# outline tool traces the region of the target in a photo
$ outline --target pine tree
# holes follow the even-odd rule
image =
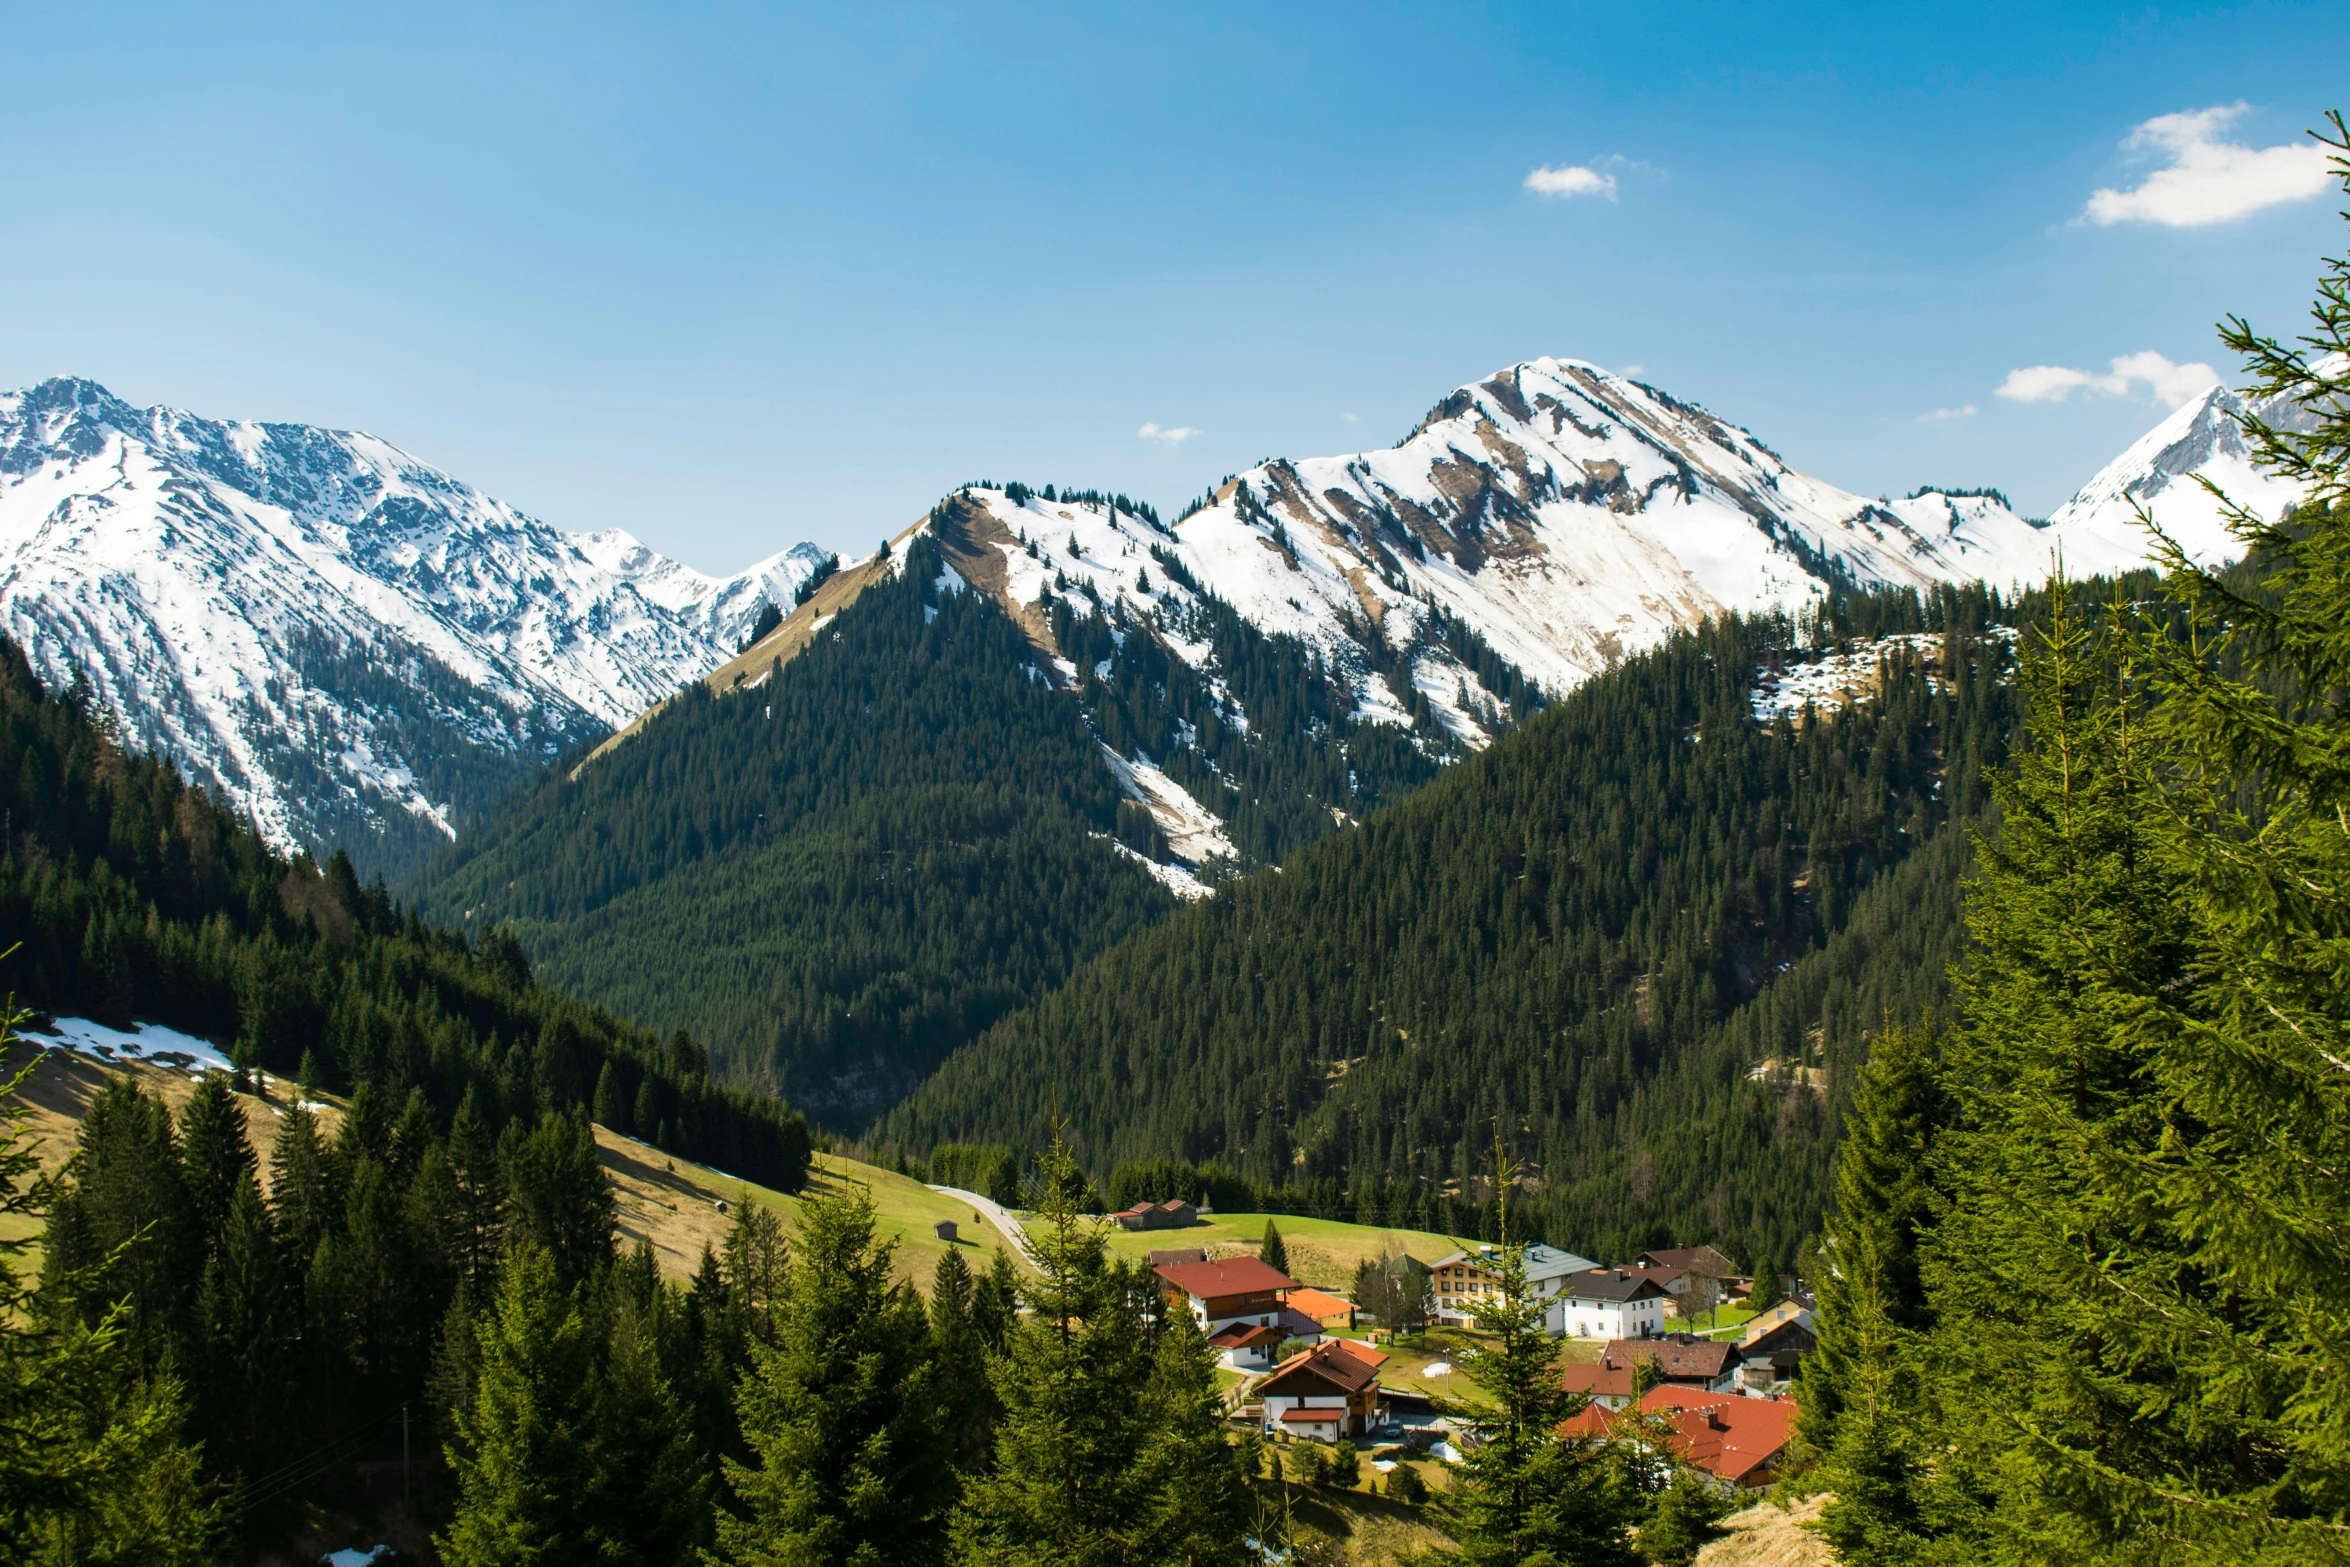
[[[1722,1532],[1715,1526],[1735,1505],[1706,1474],[1685,1463],[1674,1463],[1671,1481],[1653,1496],[1639,1532],[1639,1556],[1658,1567],[1687,1567],[1707,1541]],[[1860,1559],[1844,1557],[1849,1563]]]
[[[495,1144],[481,1117],[474,1090],[469,1085],[452,1118],[446,1153],[456,1201],[446,1220],[451,1254],[462,1280],[478,1300],[488,1298],[495,1261],[502,1247],[503,1229],[500,1208],[501,1178],[497,1167]]]
[[[1496,1148],[1495,1158],[1499,1246],[1496,1295],[1479,1305],[1479,1323],[1494,1340],[1470,1365],[1470,1374],[1487,1395],[1489,1404],[1474,1417],[1479,1442],[1468,1450],[1454,1498],[1462,1560],[1476,1567],[1630,1567],[1641,1559],[1628,1538],[1639,1509],[1616,1446],[1562,1437],[1559,1427],[1585,1401],[1563,1389],[1556,1344],[1544,1330],[1545,1302],[1527,1283],[1524,1246],[1509,1240],[1509,1197],[1517,1170]]]
[[[1200,1338],[1171,1324],[1155,1355],[1143,1318],[1158,1311],[1153,1280],[1111,1262],[1100,1225],[1083,1215],[1078,1194],[1086,1185],[1058,1135],[1043,1165],[1037,1221],[1030,1228],[1038,1276],[1026,1295],[1033,1312],[1007,1327],[1004,1350],[990,1370],[1004,1412],[997,1425],[994,1467],[968,1481],[953,1523],[953,1558],[967,1567],[1140,1567],[1147,1563],[1240,1559],[1247,1499],[1237,1460],[1212,1420],[1212,1377]]]
[[[656,1278],[646,1299],[624,1299],[616,1312],[606,1360],[596,1382],[589,1461],[595,1475],[593,1499],[582,1508],[589,1559],[602,1562],[678,1567],[697,1561],[711,1528],[709,1468],[694,1435],[692,1420],[663,1375],[658,1348],[659,1286]]]
[[[994,1250],[988,1273],[976,1282],[973,1293],[972,1317],[974,1327],[990,1354],[1002,1353],[1009,1328],[1017,1319],[1019,1281],[1016,1267],[1008,1251],[999,1247]]]
[[[128,1567],[133,1562],[192,1567],[208,1559],[222,1528],[216,1503],[205,1492],[196,1454],[181,1439],[187,1409],[178,1382],[167,1374],[142,1377],[125,1341],[126,1311],[119,1304],[92,1323],[76,1312],[50,1309],[19,1281],[15,1265],[35,1240],[12,1227],[0,1240],[0,1560],[50,1567]],[[20,1091],[44,1058],[40,1053],[0,1078],[0,1217],[37,1220],[58,1196],[58,1183],[44,1174]],[[14,1054],[25,1015],[10,1008],[0,1015],[0,1059]],[[106,1258],[80,1277],[49,1275],[71,1297],[86,1296]]]
[[[286,1108],[271,1155],[270,1198],[272,1221],[290,1256],[308,1259],[329,1230],[334,1202],[329,1189],[315,1115],[298,1103]]]
[[[630,1103],[624,1092],[615,1064],[608,1059],[601,1068],[593,1099],[593,1118],[597,1123],[623,1135],[633,1130],[629,1114]]]
[[[994,1394],[986,1370],[988,1347],[974,1318],[975,1284],[960,1247],[942,1255],[935,1271],[929,1306],[930,1336],[939,1397],[953,1431],[956,1462],[967,1471],[983,1468],[986,1462],[996,1411]]]
[[[183,1168],[188,1184],[192,1217],[206,1257],[218,1246],[237,1194],[256,1171],[256,1161],[248,1139],[243,1112],[225,1074],[207,1071],[180,1116],[180,1135]]]
[[[1289,1267],[1285,1243],[1274,1221],[1268,1217],[1260,1243],[1259,1252],[1260,1260],[1277,1271],[1286,1274]]]
[[[506,1192],[506,1221],[510,1234],[544,1250],[551,1257],[563,1289],[575,1288],[612,1259],[615,1209],[611,1188],[599,1160],[592,1127],[581,1117],[549,1114],[500,1161]]]
[[[1143,1404],[1145,1429],[1133,1476],[1133,1496],[1146,1513],[1144,1528],[1154,1561],[1188,1567],[1209,1567],[1253,1561],[1257,1555],[1245,1545],[1253,1514],[1248,1482],[1251,1477],[1241,1451],[1225,1438],[1213,1353],[1188,1312],[1170,1312],[1160,1332]]]
[[[952,1448],[930,1356],[922,1304],[910,1289],[892,1282],[893,1244],[874,1242],[874,1209],[863,1193],[851,1191],[818,1197],[803,1208],[796,1234],[792,1286],[778,1317],[774,1344],[757,1343],[736,1403],[751,1462],[724,1464],[740,1512],[718,1518],[718,1559],[742,1567],[932,1561],[942,1553],[946,1514],[955,1494]]]
[[[480,1370],[471,1408],[455,1412],[456,1440],[445,1449],[459,1489],[454,1518],[435,1544],[450,1567],[552,1567],[586,1558],[586,1501],[593,1495],[596,1472],[590,1449],[596,1400],[593,1349],[574,1296],[559,1285],[554,1257],[543,1247],[525,1240],[506,1259],[497,1297],[476,1327]]]
[[[281,1447],[276,1438],[285,1429],[284,1402],[296,1392],[289,1372],[298,1315],[274,1230],[254,1179],[249,1173],[235,1190],[217,1249],[208,1261],[198,1295],[197,1324],[200,1351],[191,1369],[196,1379],[196,1405],[202,1428],[212,1434],[211,1461],[226,1471],[262,1472]]]
[[[1836,1208],[1817,1274],[1818,1346],[1804,1364],[1799,1437],[1823,1465],[1819,1483],[1835,1495],[1826,1510],[1821,1532],[1848,1563],[1895,1562],[1914,1557],[1923,1523],[1917,1496],[1918,1461],[1914,1427],[1922,1378],[1932,1374],[1920,1351],[1933,1320],[1920,1273],[1919,1252],[1945,1198],[1933,1175],[1936,1142],[1956,1109],[1943,1075],[1941,1040],[1929,1031],[1896,1028],[1879,1035],[1855,1092],[1838,1158]]]
[[[111,1081],[93,1098],[81,1124],[63,1193],[58,1198],[45,1258],[48,1293],[58,1301],[77,1301],[83,1320],[95,1323],[121,1302],[127,1307],[124,1327],[135,1354],[150,1368],[174,1358],[186,1340],[189,1313],[201,1265],[180,1152],[172,1121],[164,1105],[127,1078]]]

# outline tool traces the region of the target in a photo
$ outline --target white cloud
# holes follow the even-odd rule
[[[2234,220],[2270,206],[2311,198],[2325,192],[2331,181],[2325,147],[2311,140],[2260,149],[2218,139],[2222,128],[2249,107],[2241,103],[2159,116],[2138,125],[2123,146],[2165,152],[2171,160],[2130,191],[2102,187],[2092,194],[2081,217],[2100,226],[2128,222],[2147,222],[2176,227],[2204,226]]]
[[[1936,422],[1970,417],[1977,413],[1977,406],[1970,402],[1957,408],[1939,408],[1919,416],[1920,422]]]
[[[2217,371],[2201,361],[2176,365],[2158,352],[2144,351],[2111,359],[2107,373],[2097,373],[2056,365],[2038,365],[2011,370],[1994,394],[2010,400],[2029,403],[2066,402],[2076,390],[2093,396],[2124,397],[2141,384],[2150,398],[2176,409],[2222,381]]]
[[[1353,423],[1358,422],[1358,415],[1352,412],[1343,412],[1340,416],[1344,422]]]
[[[1617,197],[1617,185],[1614,176],[1584,166],[1536,167],[1524,178],[1523,187],[1538,194],[1566,198],[1587,195],[1603,195],[1612,202]]]
[[[1140,438],[1172,446],[1179,446],[1200,433],[1198,429],[1190,427],[1179,427],[1163,428],[1154,423],[1145,422],[1136,432]]]
[[[1622,376],[1628,378],[1638,377],[1645,372],[1645,365],[1641,363],[1629,363],[1620,367],[1617,373]]]

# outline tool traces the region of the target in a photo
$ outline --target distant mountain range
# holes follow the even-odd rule
[[[87,380],[58,379],[0,397],[0,621],[53,684],[82,680],[140,749],[159,749],[245,812],[282,848],[348,844],[375,864],[410,862],[556,754],[623,721],[728,655],[767,601],[784,602],[826,555],[803,544],[720,580],[664,558],[621,531],[573,536],[527,516],[372,436],[303,426],[217,421],[166,408],[134,409]]]
[[[1797,473],[1750,432],[1654,388],[1579,362],[1540,358],[1452,392],[1395,448],[1350,456],[1267,463],[1230,478],[1172,526],[1114,498],[1005,484],[962,489],[906,534],[935,533],[961,582],[999,602],[1034,643],[1038,677],[1064,689],[1106,688],[1112,661],[1073,645],[1145,634],[1230,731],[1263,722],[1233,690],[1243,647],[1308,662],[1338,700],[1296,723],[1368,758],[1383,729],[1434,765],[1482,746],[1534,704],[1722,609],[1804,611],[1836,587],[2041,581],[2057,548],[2080,574],[2139,560],[2130,499],[2213,543],[2209,504],[2189,476],[2207,471],[2266,509],[2292,497],[2248,469],[2221,390],[2173,414],[2044,524],[2021,518],[1993,491],[1872,500]],[[287,846],[349,845],[365,865],[412,867],[551,758],[632,720],[698,675],[720,692],[761,677],[895,562],[851,562],[747,655],[735,649],[768,603],[784,609],[832,557],[801,543],[726,579],[700,574],[618,532],[566,535],[369,435],[132,408],[89,381],[58,379],[0,397],[0,619],[49,680],[81,679],[139,747],[163,750]],[[1346,775],[1276,825],[1227,830],[1264,796],[1199,744],[1201,701],[1153,715],[1128,691],[1107,727],[1101,690],[1085,703],[1121,787],[1158,819],[1178,881],[1220,858],[1256,863],[1391,789]],[[1416,769],[1390,757],[1377,768],[1406,788]]]

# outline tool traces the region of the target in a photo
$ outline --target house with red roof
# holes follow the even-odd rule
[[[1213,1339],[1224,1327],[1243,1322],[1253,1326],[1284,1328],[1285,1295],[1301,1287],[1298,1281],[1254,1257],[1241,1256],[1217,1260],[1164,1264],[1153,1268],[1169,1309],[1188,1310],[1204,1335]],[[1301,1318],[1310,1335],[1319,1335],[1319,1325]]]
[[[1668,1422],[1673,1454],[1730,1491],[1759,1489],[1774,1484],[1786,1459],[1797,1407],[1790,1399],[1745,1397],[1668,1384],[1652,1388],[1635,1406],[1639,1413],[1661,1416]],[[1629,1420],[1625,1412],[1591,1403],[1562,1425],[1563,1434],[1597,1440],[1612,1439]]]
[[[1273,1365],[1280,1346],[1292,1336],[1278,1323],[1270,1325],[1240,1319],[1229,1323],[1207,1338],[1224,1368],[1242,1372],[1261,1371]]]
[[[1263,1402],[1266,1431],[1328,1442],[1365,1435],[1377,1423],[1380,1395],[1376,1374],[1388,1355],[1352,1340],[1332,1339],[1297,1353],[1281,1363],[1255,1390]]]

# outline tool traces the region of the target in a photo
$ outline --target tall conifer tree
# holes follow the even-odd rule
[[[933,1369],[923,1305],[910,1289],[892,1281],[894,1245],[875,1241],[871,1199],[852,1191],[820,1197],[806,1204],[796,1231],[792,1285],[778,1315],[774,1342],[753,1345],[751,1368],[738,1389],[738,1415],[752,1462],[724,1464],[742,1514],[718,1519],[718,1559],[739,1567],[859,1567],[866,1562],[918,1564],[939,1558],[955,1487],[951,1440]]]

